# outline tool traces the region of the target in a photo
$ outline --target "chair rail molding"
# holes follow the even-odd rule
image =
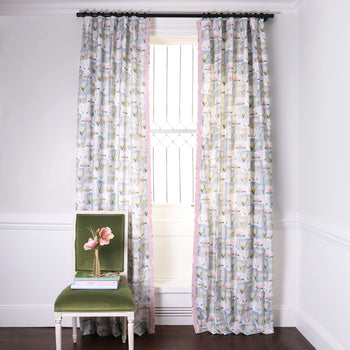
[[[273,222],[273,226],[274,230],[295,230],[299,229],[299,213],[297,212],[291,211],[287,211],[285,212],[275,212],[274,215]]]
[[[350,243],[350,228],[323,222],[318,219],[303,215],[297,212],[277,212],[274,216],[274,229],[301,229],[307,233],[317,236],[324,239],[331,239],[333,243],[338,242],[339,246],[349,247]],[[69,230],[73,228],[73,211],[72,214],[56,214],[34,213],[0,213],[0,230],[7,229],[33,229],[37,230],[50,228],[56,230]],[[164,218],[164,209],[159,204],[157,210],[153,209],[153,222],[161,223],[186,222],[192,221],[194,219],[185,212],[180,212],[182,218],[178,219]],[[181,210],[181,206],[173,206],[177,213]]]
[[[62,214],[62,215],[57,214],[27,213],[0,213],[0,232],[4,230],[33,230],[38,231],[42,230],[65,231],[69,231],[73,230],[73,215]]]
[[[338,225],[330,224],[322,221],[316,218],[311,217],[301,214],[299,217],[299,227],[301,234],[305,233],[333,244],[348,250],[350,250],[350,227],[346,227]]]

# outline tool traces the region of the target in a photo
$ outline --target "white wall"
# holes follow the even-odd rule
[[[52,309],[55,298],[63,286],[69,283],[71,276],[71,263],[72,215],[74,208],[75,186],[75,152],[76,109],[81,28],[81,20],[72,15],[0,17],[0,124],[0,160],[1,164],[0,233],[5,253],[1,254],[0,263],[9,267],[0,271],[2,284],[10,288],[0,288],[0,326],[46,326],[53,325]],[[298,124],[297,77],[298,73],[297,46],[297,15],[280,15],[267,22],[267,29],[271,75],[273,118],[275,217],[275,237],[274,241],[275,261],[275,325],[295,326],[296,282],[298,187]],[[180,276],[181,265],[173,269],[175,281],[186,280],[183,285],[162,284],[164,260],[158,262],[157,271],[156,312],[158,323],[192,323],[190,289],[188,283],[191,270]],[[192,249],[192,240],[184,230],[183,241],[188,255]],[[161,241],[170,238],[159,235],[155,244],[155,253],[161,249]],[[157,216],[154,224],[162,230],[162,220]],[[177,264],[179,257],[174,254],[172,264]]]
[[[298,46],[297,42],[298,18],[295,14],[293,15],[276,15],[273,19],[266,22],[266,27],[268,43],[268,51],[271,93],[272,122],[273,144],[273,175],[274,205],[274,215],[278,217],[284,213],[289,212],[294,212],[298,210],[299,199],[298,166],[299,168],[298,154],[299,132],[298,107]]]
[[[81,36],[81,21],[74,16],[26,16],[22,17],[0,17],[0,163],[1,172],[0,191],[0,232],[3,250],[0,258],[1,270],[1,284],[7,288],[0,288],[0,326],[9,325],[15,326],[32,325],[40,326],[52,325],[52,307],[56,296],[62,288],[71,279],[72,253],[72,232],[71,225],[75,194],[75,151],[76,109],[79,59]]]
[[[75,185],[75,133],[79,59],[81,35],[81,21],[73,16],[25,16],[23,17],[0,17],[0,59],[1,65],[0,98],[0,164],[1,170],[0,193],[0,212],[71,213],[74,209]]]
[[[350,54],[348,39],[350,34],[348,13],[350,9],[350,3],[346,0],[309,0],[299,12],[299,66],[300,70],[299,91],[300,143],[299,153],[300,165],[300,249],[298,303],[299,312],[298,327],[318,349],[350,349],[350,341],[348,336],[350,307],[349,299],[350,287],[348,268],[350,264],[350,237],[349,208],[350,188],[349,184],[350,162],[349,153],[350,143],[349,139],[350,121],[348,110],[349,93],[348,80],[350,73],[350,67],[347,61]]]
[[[350,48],[346,39],[350,33],[348,22],[349,1],[343,0],[328,1],[324,0],[310,0],[301,10],[299,15],[300,27],[299,33],[300,51],[299,59],[301,80],[299,88],[300,110],[300,168],[302,172],[300,184],[300,210],[307,215],[332,223],[349,226],[349,208],[350,188],[347,184],[349,180],[350,167],[349,154],[350,143],[349,132],[350,127],[348,78],[350,74],[350,66],[347,59],[350,54]]]
[[[297,220],[298,202],[298,136],[298,106],[297,79],[298,75],[297,44],[297,15],[278,15],[272,20],[266,22],[268,45],[269,71],[270,69],[273,143],[273,180],[274,202],[274,311],[275,325],[295,326],[297,269],[296,270],[298,234]]]

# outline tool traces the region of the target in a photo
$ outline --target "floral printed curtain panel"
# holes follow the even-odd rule
[[[261,333],[269,334],[273,332],[272,297],[272,236],[271,133],[268,72],[264,20],[255,18],[202,19],[198,24],[199,36],[199,52],[200,106],[198,126],[197,162],[197,187],[193,277],[193,308],[194,326],[196,332],[208,331],[219,334],[238,333],[248,334]]]
[[[149,129],[147,91],[149,51],[149,20],[144,18],[130,17],[85,17],[83,23],[78,108],[76,210],[127,210],[129,214],[129,280],[135,299],[136,306],[135,317],[135,334],[154,333],[154,301],[150,186]],[[105,320],[98,319],[96,324],[89,319],[81,320],[83,332],[88,333],[96,328],[100,335],[111,333],[110,326],[115,336],[118,332],[115,320],[110,323]]]

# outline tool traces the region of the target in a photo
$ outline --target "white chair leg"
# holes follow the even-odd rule
[[[73,333],[72,332],[73,343],[77,343],[77,317],[72,317]]]
[[[126,343],[127,333],[126,329],[127,317],[122,317],[122,343]]]
[[[134,350],[134,315],[128,317],[128,344],[129,350]]]
[[[55,313],[55,330],[56,346],[56,350],[62,350],[62,332],[61,334],[62,326],[62,314],[60,313]]]

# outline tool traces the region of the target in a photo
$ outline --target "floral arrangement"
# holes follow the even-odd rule
[[[95,231],[90,227],[88,228],[92,235],[92,238],[89,238],[88,242],[84,244],[84,250],[89,250],[98,248],[98,247],[103,245],[107,245],[111,242],[109,241],[114,238],[114,236],[111,230],[111,228],[107,227],[99,228]]]
[[[99,228],[95,231],[90,226],[88,229],[91,233],[93,238],[89,238],[88,242],[84,244],[84,250],[90,250],[94,249],[95,253],[94,261],[93,266],[93,276],[100,276],[101,273],[100,268],[99,258],[98,251],[99,246],[106,245],[110,244],[110,240],[114,238],[114,236],[111,230],[111,228],[107,227]]]

